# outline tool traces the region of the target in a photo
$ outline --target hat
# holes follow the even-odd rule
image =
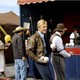
[[[55,31],[66,31],[68,29],[66,28],[65,28],[63,23],[58,23],[57,25],[57,29],[56,27]]]
[[[26,29],[20,26],[19,26],[17,27],[16,28],[13,32],[14,33],[20,31],[24,31]]]

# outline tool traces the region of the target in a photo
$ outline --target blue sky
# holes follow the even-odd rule
[[[19,5],[17,4],[17,0],[1,0],[0,5],[0,13],[3,13],[7,12],[12,11],[16,14],[19,15]]]

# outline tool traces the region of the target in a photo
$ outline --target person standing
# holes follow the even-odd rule
[[[63,41],[61,37],[65,32],[67,29],[67,27],[66,29],[63,23],[59,23],[58,22],[57,27],[54,31],[55,31],[51,37],[50,38],[50,44],[51,42],[50,46],[52,49],[52,61],[54,69],[55,75],[55,80],[65,80],[65,57],[71,57],[71,54],[74,52],[69,52],[69,53],[65,51],[65,49],[63,45]]]
[[[38,31],[37,31],[30,37],[28,41],[28,45],[26,49],[26,54],[35,61],[35,65],[39,72],[42,78],[42,80],[53,80],[50,72],[49,65],[49,58],[47,57],[49,53],[48,52],[49,50],[47,42],[44,38],[44,37],[47,32],[47,22],[44,20],[42,19],[37,22],[37,27]]]
[[[15,80],[26,80],[27,74],[27,68],[25,55],[23,51],[23,45],[22,36],[23,32],[25,29],[20,26],[18,26],[13,32],[14,34],[12,38],[12,45],[14,57],[15,65]]]
[[[73,45],[79,45],[80,41],[77,39],[80,37],[78,31],[77,27],[76,29],[75,27],[74,30],[70,35],[70,43],[73,43]]]
[[[0,70],[1,76],[5,77],[5,62],[4,51],[5,49],[4,44],[0,39]],[[0,37],[1,39],[1,35],[0,33]]]
[[[4,50],[7,50],[9,48],[10,44],[11,43],[8,43],[4,44],[1,39],[1,32],[0,35],[0,72],[2,77],[6,77],[5,72],[5,61]]]

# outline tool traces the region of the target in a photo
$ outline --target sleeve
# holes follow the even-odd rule
[[[4,50],[4,44],[0,39],[0,51]]]
[[[39,58],[37,57],[35,53],[36,51],[36,41],[33,37],[29,37],[31,38],[28,40],[28,43],[26,49],[26,54],[31,58],[37,62]]]
[[[19,37],[17,41],[18,45],[18,49],[21,56],[24,57],[23,48],[23,46],[22,37]]]
[[[59,51],[59,55],[60,54],[65,57],[70,57],[72,55],[70,54],[69,53],[65,51],[63,44],[63,42],[61,38],[57,36],[55,39],[55,44],[57,48],[57,51]]]
[[[75,37],[74,38],[74,33],[71,33],[70,38],[70,39],[74,39]]]
[[[51,42],[50,46],[53,52],[56,48],[55,41],[55,37],[53,40],[52,38],[52,44]]]

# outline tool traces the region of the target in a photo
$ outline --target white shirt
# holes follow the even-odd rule
[[[75,36],[73,32],[72,32],[70,36],[70,40],[71,38],[74,39],[75,37]],[[76,34],[79,38],[79,34],[77,33]]]
[[[73,31],[70,35],[70,43],[74,43],[75,36]],[[79,33],[76,33],[77,37],[79,37]]]
[[[61,37],[58,37],[61,36],[61,34],[60,33],[56,31],[57,32],[54,32],[60,36],[56,36],[52,39],[52,44],[50,46],[51,48],[56,47],[58,52],[59,50],[60,52],[58,53],[65,57],[70,57],[72,55],[70,54],[64,50],[63,42]]]
[[[4,54],[4,50],[0,51],[0,72],[3,72],[5,69],[5,59]],[[4,44],[0,39],[0,49],[4,49]]]

